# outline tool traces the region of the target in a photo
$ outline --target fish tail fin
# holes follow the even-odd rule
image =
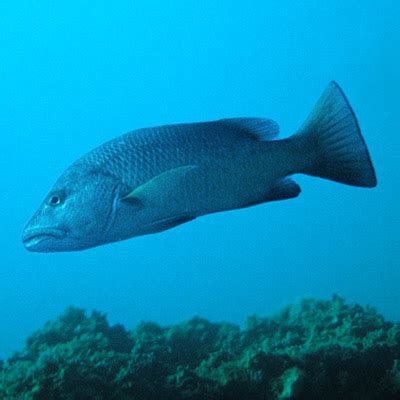
[[[355,115],[345,95],[337,83],[332,81],[325,90],[308,118],[300,130],[292,137],[302,141],[301,148],[305,145],[308,152],[307,161],[304,168],[303,173],[354,186],[367,187],[375,187],[377,183],[375,173],[366,144],[363,138]]]

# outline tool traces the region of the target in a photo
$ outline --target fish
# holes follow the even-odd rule
[[[301,192],[300,186],[292,179],[292,175],[303,174],[326,179],[353,186],[371,188],[377,185],[375,170],[353,109],[339,85],[332,80],[328,85],[306,120],[294,134],[286,138],[278,139],[279,125],[271,119],[259,118],[229,118],[206,122],[176,124],[135,130],[113,139],[91,150],[76,161],[62,173],[23,230],[22,241],[27,250],[37,252],[58,252],[82,250],[139,236],[168,230],[207,214],[249,207],[264,203],[296,198]]]

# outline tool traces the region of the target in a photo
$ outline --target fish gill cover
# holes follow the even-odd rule
[[[88,317],[82,309],[71,307],[55,320],[49,322],[29,337],[23,350],[15,354],[0,367],[0,398],[5,399],[69,399],[117,399],[121,400],[182,399],[400,399],[400,325],[387,321],[372,308],[346,304],[343,298],[334,295],[330,301],[306,299],[294,305],[288,306],[277,315],[267,318],[252,316],[248,318],[244,330],[230,323],[213,323],[198,317],[170,327],[163,327],[151,322],[142,323],[130,332],[121,325],[110,326],[104,314],[94,311]]]

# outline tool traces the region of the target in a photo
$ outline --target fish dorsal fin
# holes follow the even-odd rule
[[[238,134],[242,134],[253,138],[260,141],[269,141],[274,139],[278,136],[279,132],[279,125],[274,121],[269,119],[261,118],[228,118],[215,121],[215,123],[227,126],[234,132]]]
[[[137,205],[144,204],[150,202],[154,202],[154,200],[162,200],[169,196],[172,192],[176,191],[176,187],[182,182],[182,180],[188,173],[197,168],[197,165],[187,165],[165,171],[139,186],[138,186],[120,200]]]

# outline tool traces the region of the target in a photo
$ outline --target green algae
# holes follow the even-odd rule
[[[166,399],[329,399],[400,399],[400,325],[386,321],[373,308],[347,304],[342,298],[335,296],[327,302],[308,299],[287,307],[271,318],[249,317],[243,330],[236,325],[225,323],[213,323],[198,317],[172,327],[162,327],[154,323],[142,323],[130,332],[120,325],[109,326],[105,314],[94,312],[88,317],[82,309],[70,307],[57,319],[48,323],[28,338],[25,348],[0,365],[0,399],[40,400],[133,399],[137,400]]]

